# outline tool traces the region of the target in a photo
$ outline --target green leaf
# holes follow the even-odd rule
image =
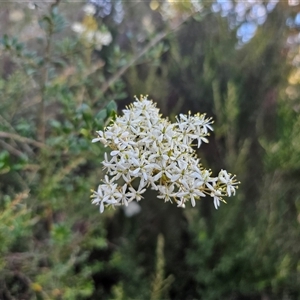
[[[77,113],[85,114],[89,112],[90,112],[90,107],[86,104],[84,103],[80,105],[77,110]]]
[[[61,129],[62,125],[61,122],[60,122],[57,120],[51,119],[53,120],[50,120],[51,127],[57,129]]]
[[[112,110],[109,115],[110,120],[108,121],[112,122],[110,121],[115,121],[117,117],[117,115],[116,111]]]
[[[100,110],[95,116],[95,119],[97,119],[97,121],[101,121],[99,120],[103,121],[107,118],[108,114],[106,109],[104,109]]]
[[[115,100],[119,100],[124,99],[128,96],[127,92],[120,92],[115,95]]]
[[[107,104],[106,109],[108,113],[108,115],[112,115],[110,114],[114,111],[115,113],[117,110],[117,105],[115,101],[113,100],[111,101]]]
[[[52,26],[53,26],[52,21],[50,17],[46,15],[44,15],[38,22],[39,25],[41,29],[42,29],[48,32]]]
[[[7,47],[9,44],[9,39],[7,34],[4,34],[3,38],[0,40],[3,45],[3,46]]]
[[[52,8],[52,12],[51,13],[54,18],[58,13],[58,8],[55,4]]]
[[[56,33],[60,32],[66,27],[67,23],[62,15],[61,15],[58,14],[53,17],[54,31]]]
[[[64,224],[54,224],[52,228],[51,233],[52,239],[56,242],[63,243],[67,243],[68,240],[70,236],[70,229]]]

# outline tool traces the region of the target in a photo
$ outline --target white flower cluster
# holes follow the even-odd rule
[[[204,8],[200,1],[196,1],[192,0],[194,1],[186,1],[182,2],[178,1],[165,1],[160,3],[159,10],[160,12],[164,21],[168,21],[172,22],[173,21],[178,22],[179,19],[184,19],[190,15],[193,14],[200,13],[202,12]]]
[[[103,164],[108,174],[98,188],[92,195],[92,203],[100,206],[100,213],[104,211],[105,206],[112,206],[125,205],[134,200],[140,201],[147,187],[150,187],[158,192],[158,197],[167,201],[176,202],[179,207],[185,207],[186,202],[191,201],[192,206],[196,206],[196,200],[207,195],[213,198],[216,210],[221,201],[225,202],[222,197],[234,195],[238,184],[235,177],[223,170],[219,172],[218,177],[211,177],[211,171],[204,168],[196,156],[196,152],[192,147],[192,143],[196,140],[198,149],[203,142],[208,143],[207,137],[211,129],[212,118],[206,118],[205,114],[187,115],[180,114],[176,123],[171,123],[168,119],[162,118],[154,103],[146,97],[142,96],[122,112],[123,116],[117,117],[113,124],[102,131],[97,131],[98,135],[92,142],[100,142],[112,149],[109,157],[106,152]],[[117,181],[125,183],[119,186]]]
[[[96,50],[101,50],[103,46],[108,46],[112,41],[112,36],[110,32],[103,26],[102,26],[101,30],[98,30],[96,21],[94,17],[93,17],[96,12],[95,6],[91,4],[86,4],[83,9],[85,16],[83,23],[78,22],[72,23],[72,30],[75,32],[87,43],[94,46]]]

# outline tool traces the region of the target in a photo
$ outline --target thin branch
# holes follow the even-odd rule
[[[10,138],[17,141],[24,143],[31,144],[39,148],[47,148],[47,144],[46,146],[45,144],[32,139],[20,136],[20,135],[7,132],[4,132],[0,131],[0,138]]]
[[[14,127],[0,114],[0,122],[9,127],[13,132],[17,133]],[[26,144],[23,145],[24,150],[30,153],[31,154],[33,154],[33,150]],[[12,146],[16,147],[18,145],[14,142]]]
[[[34,286],[34,282],[24,273],[19,271],[13,271],[12,273],[25,283],[28,286],[26,287],[31,287],[31,290]],[[41,287],[41,289],[37,291],[35,289],[35,293],[40,293],[43,298],[46,299],[51,299],[51,298]]]
[[[172,30],[165,31],[158,34],[134,57],[130,60],[128,64],[124,66],[111,77],[108,81],[104,83],[100,89],[102,93],[104,93],[108,90],[110,86],[116,82],[123,74],[145,54],[153,47],[161,41],[168,35],[173,32],[179,29],[182,24],[187,21],[190,17],[194,15],[194,12],[186,17],[177,24],[170,29]]]
[[[38,139],[42,142],[46,141],[45,140],[45,116],[46,88],[48,80],[48,66],[50,62],[50,53],[52,38],[53,25],[51,24],[46,41],[46,43],[44,65],[42,72],[41,94],[41,100],[39,110],[39,115],[38,122],[39,120]]]
[[[23,156],[23,153],[20,151],[16,149],[15,148],[4,141],[2,140],[0,140],[0,143],[4,149],[5,149],[12,154],[16,156],[21,157]]]
[[[46,39],[45,56],[44,61],[44,65],[43,67],[41,77],[42,75],[41,90],[41,100],[39,110],[39,123],[38,138],[41,142],[45,142],[46,120],[45,113],[46,91],[48,80],[48,68],[51,61],[51,53],[52,41],[54,30],[54,26],[52,18],[48,29],[49,30],[45,33],[47,34]],[[49,11],[51,15],[54,8],[54,7],[58,6],[61,0],[55,0],[50,6]]]

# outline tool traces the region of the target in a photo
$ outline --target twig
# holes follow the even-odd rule
[[[5,132],[0,131],[0,138],[10,138],[14,140],[19,141],[23,143],[31,144],[39,148],[46,148],[47,146],[45,144],[32,139],[20,136],[21,135]]]
[[[12,146],[6,143],[5,141],[1,140],[0,139],[0,143],[3,147],[5,149],[11,153],[12,154],[19,157],[23,156],[23,153],[20,151],[16,149]]]
[[[26,275],[23,273],[19,271],[13,271],[13,274],[16,276],[26,284],[27,286],[32,288],[34,286],[34,282]],[[40,293],[44,299],[51,299],[49,295],[41,288],[39,291],[35,291],[35,293]]]
[[[48,80],[48,67],[50,60],[50,53],[52,37],[52,24],[51,26],[48,35],[46,39],[45,58],[44,66],[42,72],[42,73],[41,96],[42,94],[39,110],[39,117],[38,121],[39,125],[38,134],[38,139],[42,142],[46,141],[45,140],[45,109],[46,95],[45,97],[46,92],[46,88]]]
[[[54,26],[51,19],[51,22],[49,22],[49,28],[46,33],[47,34],[46,39],[45,55],[44,64],[42,72],[41,94],[42,95],[40,104],[39,113],[39,122],[38,139],[42,142],[46,141],[45,140],[45,122],[46,124],[45,115],[46,90],[48,81],[48,67],[51,61],[50,55],[52,43],[52,39],[54,31]],[[54,8],[54,7],[59,5],[60,1],[61,0],[57,0],[51,4],[50,7],[50,13],[51,15]]]
[[[7,126],[13,131],[16,133],[17,133],[13,126],[0,114],[0,122]],[[33,150],[26,144],[23,145],[24,150],[30,153],[31,154],[33,154]],[[17,145],[14,141],[13,146],[15,146],[16,148]]]
[[[180,26],[185,22],[192,16],[193,16],[193,13],[192,13],[179,22],[179,23],[172,27],[170,31],[165,31],[160,33],[156,35],[156,37],[151,40],[135,57],[134,56],[132,60],[130,60],[128,64],[124,66],[117,72],[106,82],[104,83],[100,89],[102,93],[105,93],[111,85],[115,83],[133,64],[145,54],[154,46],[158,43],[169,34],[179,29]]]

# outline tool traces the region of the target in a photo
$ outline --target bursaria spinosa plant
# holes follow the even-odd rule
[[[97,131],[98,136],[92,142],[100,142],[111,149],[110,155],[105,153],[103,164],[107,172],[102,184],[98,185],[98,189],[92,192],[92,203],[100,206],[100,213],[104,211],[105,206],[111,206],[128,205],[132,200],[140,201],[144,192],[149,188],[156,190],[159,198],[165,201],[175,202],[180,207],[185,207],[186,202],[191,202],[192,206],[196,206],[196,200],[208,196],[212,197],[216,209],[220,206],[220,202],[226,202],[222,197],[235,195],[238,183],[234,176],[222,169],[216,177],[212,177],[212,172],[202,166],[193,146],[199,147],[204,143],[208,143],[207,137],[212,129],[212,118],[206,118],[206,114],[186,115],[181,114],[175,118],[177,122],[172,123],[161,115],[155,104],[145,96],[141,96],[140,99],[135,98],[135,102],[125,109],[122,116],[118,116],[110,126],[106,127],[104,131]]]

